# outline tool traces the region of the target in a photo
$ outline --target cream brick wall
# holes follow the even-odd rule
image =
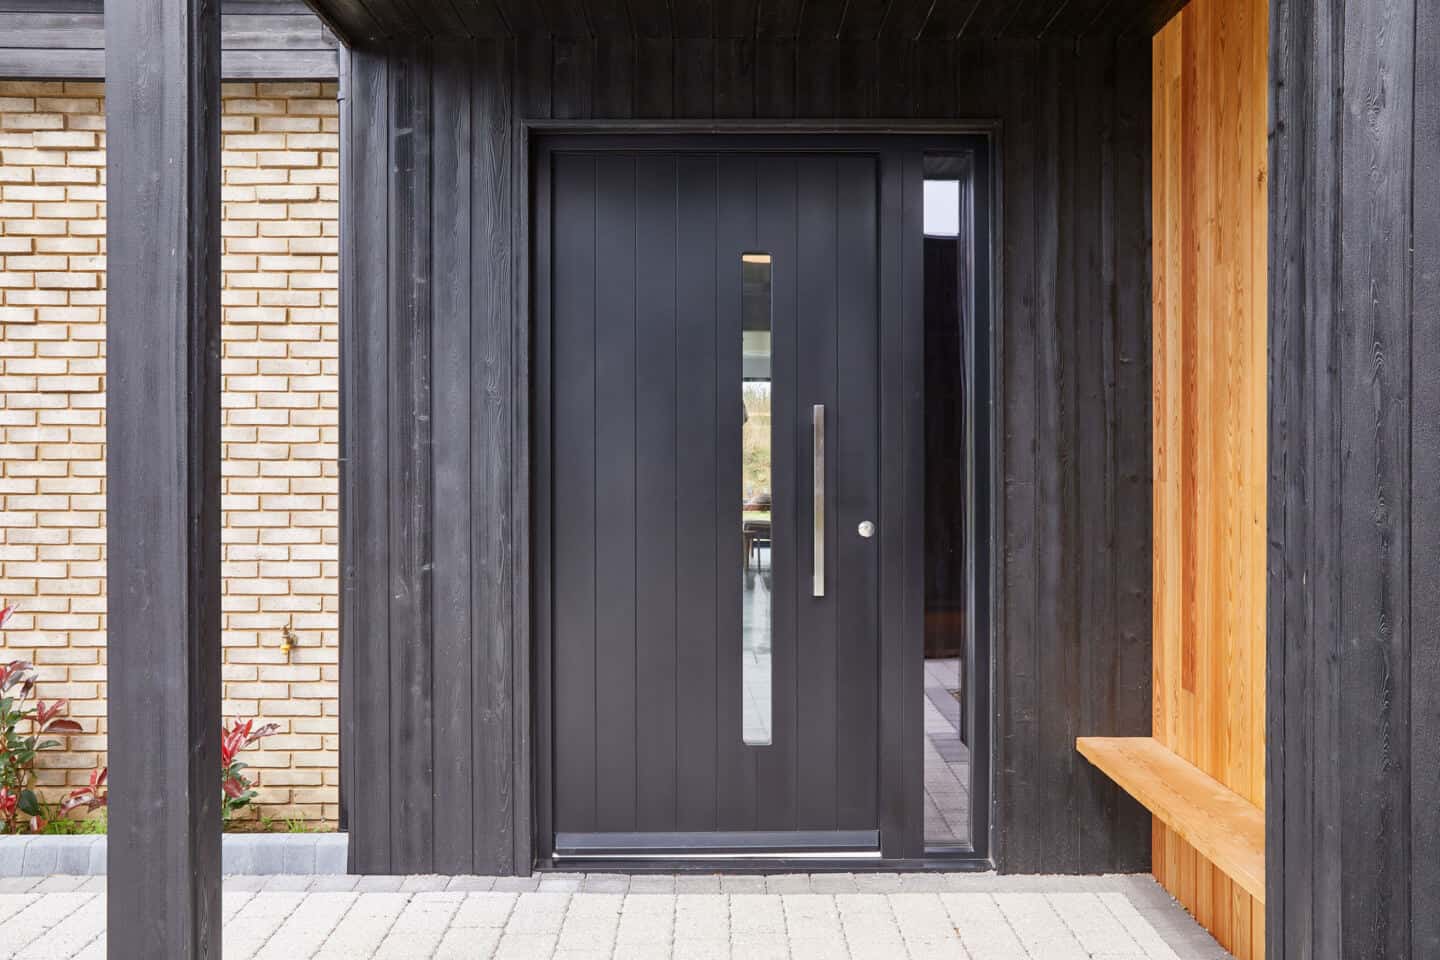
[[[334,824],[338,817],[337,518],[337,270],[338,118],[334,84],[266,83],[224,86],[224,430],[224,710],[226,715],[279,722],[283,730],[245,758],[259,771],[263,813]],[[0,637],[0,659],[29,658],[40,668],[45,698],[65,696],[86,732],[44,758],[43,786],[52,800],[105,761],[104,426],[104,149],[102,83],[0,82],[0,595],[19,604],[20,612]],[[300,640],[287,662],[280,631],[289,623]]]

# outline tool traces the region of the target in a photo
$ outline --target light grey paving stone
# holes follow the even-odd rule
[[[237,957],[251,957],[265,945],[290,915],[298,909],[305,900],[305,894],[288,892],[269,892],[262,890],[254,895],[224,926],[224,936],[223,941],[227,954]]]
[[[791,935],[788,939],[791,957],[807,960],[850,960],[851,954],[843,936],[837,935],[833,937],[814,938],[801,935]],[[955,960],[953,955],[946,960]]]
[[[785,913],[788,928],[792,930],[801,925],[814,926],[838,931],[840,927],[839,913],[834,896],[817,894],[802,893],[779,896]]]
[[[427,891],[416,893],[408,902],[375,952],[375,960],[428,960],[438,948],[451,919],[466,895],[459,892]]]
[[[227,923],[255,896],[255,891],[230,889],[228,886],[222,890],[221,904],[222,908],[222,922]]]
[[[618,874],[587,874],[584,878],[581,889],[583,892],[604,893],[628,893],[630,882],[630,876]]]
[[[1047,895],[1052,908],[1087,953],[1093,957],[1098,955],[1113,956],[1141,953],[1139,945],[1129,932],[1103,903],[1095,893],[1056,893]]]
[[[34,902],[36,898],[32,895],[0,893],[0,924],[2,924],[9,918],[20,912]]]
[[[785,934],[785,916],[781,898],[762,894],[738,894],[730,897],[730,926],[732,938],[754,934]]]
[[[312,888],[314,877],[310,875],[285,874],[266,877],[263,890],[271,892],[305,892]]]
[[[54,839],[69,841],[58,846],[55,870],[58,874],[90,876],[91,853],[94,848],[105,844],[105,837],[97,835],[92,836],[76,836],[58,837]]]
[[[446,932],[434,954],[435,960],[488,960],[493,954],[499,943],[501,932],[498,928],[493,929],[481,928],[462,928],[451,926]]]
[[[816,893],[840,894],[857,892],[858,888],[856,884],[854,875],[849,873],[816,873],[811,875],[811,890]]]
[[[24,846],[22,861],[22,872],[31,875],[49,875],[57,872],[59,856],[65,840],[71,838],[55,836],[34,836],[28,838]]]
[[[31,840],[30,836],[0,836],[0,878],[20,877],[25,875],[23,867],[26,850]]]
[[[752,934],[751,933],[732,934],[730,956],[736,960],[789,960],[790,955],[788,941],[783,933]],[[894,960],[894,955],[889,959]]]
[[[103,932],[99,937],[76,954],[73,960],[107,960],[106,941]]]
[[[539,875],[532,875],[528,876],[504,876],[494,878],[492,890],[503,892],[530,892],[538,889]]]
[[[800,874],[778,874],[770,875],[765,878],[765,891],[772,894],[803,894],[811,892],[810,874]]]
[[[730,960],[731,954],[728,938],[677,939],[672,948],[672,954],[675,960]]]
[[[84,877],[84,881],[78,889],[84,892],[102,893],[106,892],[107,886],[107,878],[103,875],[92,875]]]
[[[255,892],[263,888],[267,879],[263,876],[253,875],[239,875],[237,876],[227,876],[223,878],[223,889],[227,891],[244,891]]]
[[[1053,909],[1046,894],[1025,892],[1003,892],[994,895],[994,899],[1030,956],[1049,958],[1053,960],[1089,960],[1088,954]]]
[[[683,939],[707,940],[712,939],[728,939],[730,932],[730,903],[727,897],[717,894],[696,894],[692,895],[677,895],[674,934],[677,943]]]
[[[354,875],[341,875],[316,875],[312,880],[309,889],[313,892],[346,892],[355,890],[361,877]]]
[[[629,895],[615,894],[593,894],[578,894],[571,897],[568,908],[567,917],[580,918],[619,918]]]
[[[614,957],[623,957],[627,960],[671,960],[673,953],[673,948],[671,944],[662,942],[650,943],[627,943],[622,941],[617,943]]]
[[[495,960],[549,960],[553,955],[556,939],[555,934],[513,933],[506,931],[501,938],[494,954]]]
[[[888,896],[888,904],[903,938],[907,945],[937,942],[959,941],[954,924],[938,894],[902,894]]]
[[[582,874],[570,873],[542,873],[539,878],[537,892],[575,892],[580,890],[584,878]]]
[[[943,874],[931,872],[906,874],[900,876],[900,893],[938,893],[945,892],[951,889],[948,878]]]
[[[67,958],[81,950],[104,932],[106,919],[103,898],[87,895],[86,901],[78,908],[51,926],[28,946],[16,952],[16,956]],[[4,943],[10,939],[7,924],[4,935],[0,935],[0,955],[5,951]]]
[[[345,874],[348,868],[348,833],[319,833],[316,838],[314,872],[318,874]]]
[[[719,876],[714,874],[683,874],[675,876],[675,889],[677,894],[710,894],[719,893],[721,889],[721,880]]]
[[[286,835],[278,838],[282,842],[276,844],[281,854],[281,873],[313,875],[316,871],[316,857],[319,841],[318,835]]]
[[[90,877],[61,873],[40,878],[38,882],[31,891],[38,894],[79,891]]]
[[[888,894],[901,892],[901,877],[895,873],[877,872],[879,873],[870,873],[854,874],[857,892]]]
[[[1141,949],[1159,960],[1176,960],[1177,954],[1174,948],[1146,918],[1141,915],[1129,897],[1119,893],[1103,893],[1097,897],[1137,943]],[[1184,944],[1192,948],[1186,951],[1188,958],[1205,956],[1191,944]],[[1222,956],[1228,956],[1213,939],[1209,939]]]
[[[403,884],[407,878],[401,876],[379,875],[368,875],[360,877],[356,885],[355,890],[362,893],[379,893],[383,892],[390,893],[399,892]]]
[[[721,892],[729,894],[764,894],[767,890],[766,880],[764,876],[756,875],[721,875]]]
[[[676,893],[676,877],[668,874],[643,874],[632,876],[629,889],[630,894],[659,895],[672,895]]]
[[[88,871],[89,875],[103,875],[107,873],[108,855],[108,843],[96,841],[90,848]]]
[[[675,915],[675,898],[661,895],[628,896],[622,909],[617,934],[617,942],[631,948],[653,943],[669,943],[673,938]]]
[[[358,899],[358,895],[350,892],[312,892],[283,922],[255,954],[254,960],[294,960],[298,957],[308,957],[319,950]]]
[[[0,895],[25,893],[32,890],[43,878],[17,875],[0,877]]]
[[[506,933],[558,935],[570,905],[571,895],[563,893],[535,893],[521,894],[506,925]]]
[[[47,956],[42,952],[26,949],[97,897],[91,894],[69,892],[33,896],[23,908],[9,917],[4,924],[5,943],[4,952],[0,956],[11,957]]]
[[[482,892],[492,890],[495,880],[493,876],[460,875],[450,877],[446,889],[450,891],[467,892]]]
[[[410,895],[397,892],[372,892],[358,894],[354,902],[315,955],[316,960],[355,960],[372,957],[410,900]]]
[[[449,878],[437,875],[413,875],[404,877],[399,889],[403,892],[442,891],[446,889],[449,883]]]
[[[1023,958],[1028,954],[1004,915],[989,893],[943,893],[940,899],[956,927],[966,950],[976,957]]]
[[[557,951],[580,951],[588,949],[603,949],[613,952],[619,924],[618,917],[588,917],[578,918],[569,914],[564,921],[557,940]]]
[[[1227,960],[1231,956],[1220,945],[1151,875],[1131,875],[1121,878],[1123,884],[1119,892],[1125,895],[1131,907],[1177,952],[1188,960]]]
[[[520,895],[516,893],[502,892],[472,892],[466,894],[451,920],[451,928],[474,928],[503,929]]]
[[[279,870],[261,871],[257,860],[257,848],[250,844],[233,842],[226,844],[222,842],[222,872],[227,875],[253,875],[265,872],[273,873]]]

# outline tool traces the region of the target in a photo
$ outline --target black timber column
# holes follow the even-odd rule
[[[1440,8],[1431,0],[1271,0],[1270,325],[1270,437],[1267,688],[1267,955],[1272,958],[1440,957],[1440,563],[1440,202]]]
[[[108,873],[108,954],[114,958],[162,957],[172,960],[220,957],[220,486],[220,21],[218,0],[131,0],[109,6],[105,20],[108,169],[107,371],[108,675],[110,791]]]

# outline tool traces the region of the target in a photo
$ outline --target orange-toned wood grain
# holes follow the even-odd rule
[[[1196,868],[1195,911],[1204,922],[1213,916],[1222,925],[1229,915],[1228,886],[1219,884],[1214,873],[1237,884],[1257,899],[1264,899],[1265,822],[1263,810],[1151,737],[1079,737],[1076,750],[1152,813],[1153,817],[1203,856]]]
[[[1154,405],[1154,738],[1252,802],[1264,807],[1267,145],[1267,3],[1263,0],[1192,0],[1153,41]],[[1239,957],[1263,956],[1263,907],[1163,824],[1154,825],[1155,876]]]

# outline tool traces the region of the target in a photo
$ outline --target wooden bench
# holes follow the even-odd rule
[[[1259,902],[1265,902],[1264,860],[1265,830],[1264,811],[1152,738],[1080,737],[1076,743],[1079,752]]]

